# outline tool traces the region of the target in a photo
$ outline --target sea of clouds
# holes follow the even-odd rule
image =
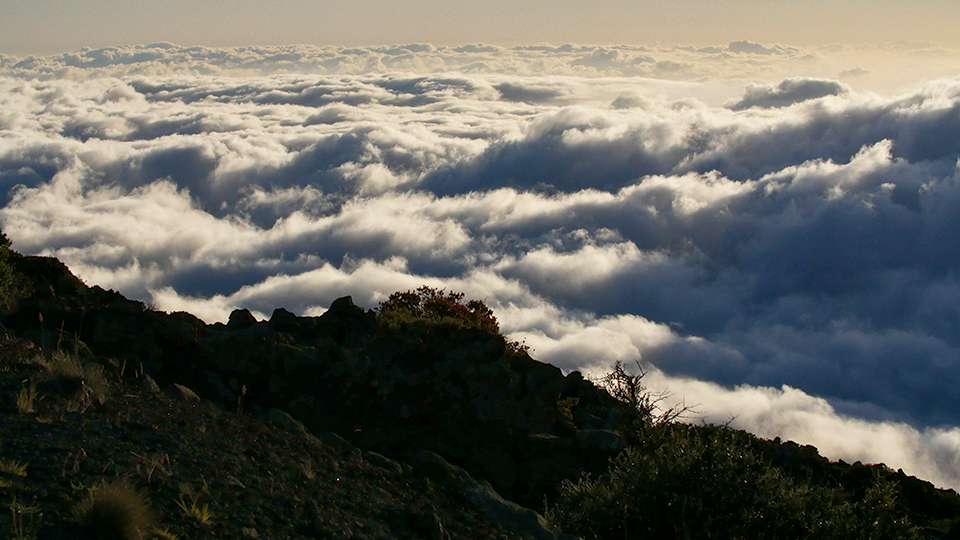
[[[465,46],[190,48],[166,43],[82,50],[51,57],[0,58],[0,223],[19,252],[57,256],[87,283],[115,289],[164,311],[186,310],[210,322],[224,320],[235,307],[266,317],[278,306],[303,315],[320,314],[337,297],[351,294],[358,305],[374,307],[392,292],[426,284],[483,299],[494,309],[505,333],[532,346],[532,356],[565,369],[596,373],[617,360],[644,365],[651,389],[666,389],[700,411],[699,418],[814,445],[832,459],[880,461],[948,487],[960,487],[960,80],[957,54],[928,44],[889,44],[868,49],[792,47],[738,42],[716,47]]]

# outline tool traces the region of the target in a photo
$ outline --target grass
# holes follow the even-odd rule
[[[302,463],[300,467],[303,474],[307,479],[313,479],[315,476],[315,472],[313,468],[312,460],[308,458]]]
[[[13,527],[13,537],[17,540],[35,540],[43,515],[39,506],[22,504],[18,502],[15,496],[9,506],[12,515]]]
[[[205,493],[208,493],[208,487],[204,482],[204,489],[198,493],[191,487],[189,483],[180,483],[180,489],[181,493],[179,498],[175,503],[183,512],[187,516],[195,520],[200,524],[206,526],[212,522],[213,515],[209,508],[208,503],[201,506],[200,501]],[[189,502],[184,500],[185,495]]]
[[[27,477],[26,471],[28,463],[5,459],[0,461],[0,473],[4,473],[10,475],[20,477]]]
[[[37,390],[35,382],[31,382],[28,386],[24,386],[17,395],[16,404],[18,411],[22,414],[29,414],[34,412],[34,402],[37,397]]]
[[[162,540],[179,540],[179,536],[171,532],[170,532],[169,528],[160,529],[155,527],[151,532],[157,539]]]
[[[109,384],[104,374],[104,367],[94,362],[84,362],[76,355],[58,349],[47,358],[41,358],[39,362],[46,370],[52,380],[63,382],[74,382],[80,384],[81,390],[77,393],[83,395],[83,401],[95,400],[101,403],[107,397]]]
[[[80,529],[98,538],[115,538],[125,540],[141,540],[143,531],[148,530],[156,520],[156,514],[151,507],[148,497],[125,478],[103,485],[98,489],[88,490],[88,495],[74,508],[74,516]]]

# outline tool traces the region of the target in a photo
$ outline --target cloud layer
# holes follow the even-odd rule
[[[960,485],[952,458],[960,449],[960,280],[960,79],[937,79],[900,94],[873,94],[824,76],[731,82],[763,73],[768,76],[813,54],[799,49],[739,42],[711,50],[565,47],[523,48],[411,46],[350,51],[179,48],[168,44],[79,52],[52,58],[0,59],[0,221],[21,252],[56,255],[87,281],[151,302],[160,309],[190,311],[209,321],[224,320],[236,306],[267,314],[277,307],[314,315],[344,294],[371,308],[390,293],[427,283],[488,301],[505,331],[533,346],[535,356],[569,370],[603,368],[618,359],[655,365],[658,381],[678,387],[714,421],[737,415],[739,425],[765,435],[813,441],[834,458],[882,460],[950,486]],[[650,65],[688,57],[688,74],[670,79]],[[902,451],[880,454],[873,445]]]
[[[0,54],[0,74],[30,80],[74,79],[85,80],[95,77],[273,76],[278,75],[359,75],[395,72],[422,74],[449,73],[633,78],[628,86],[636,86],[636,78],[692,83],[711,82],[711,87],[698,98],[711,100],[728,99],[746,83],[768,85],[799,77],[825,79],[836,78],[862,89],[889,91],[903,89],[933,77],[954,76],[960,67],[957,51],[929,42],[895,42],[864,46],[834,45],[810,48],[740,41],[715,46],[663,45],[648,46],[632,45],[541,44],[506,47],[479,43],[456,46],[421,44],[367,47],[295,45],[285,46],[252,46],[228,48],[182,47],[168,42],[83,49],[48,57],[18,57]],[[501,81],[499,89],[507,99],[523,101],[551,96],[551,89],[512,88],[510,81]],[[650,93],[648,89],[623,95],[620,102],[629,103]]]

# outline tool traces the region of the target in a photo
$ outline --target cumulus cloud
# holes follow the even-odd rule
[[[929,43],[888,43],[870,47],[833,46],[811,49],[741,40],[711,47],[566,44],[506,47],[484,44],[445,47],[422,44],[364,47],[311,46],[307,45],[221,48],[183,47],[169,43],[118,46],[95,49],[86,48],[48,57],[16,57],[0,55],[0,74],[28,80],[87,79],[95,77],[152,77],[177,78],[186,75],[198,76],[355,75],[395,72],[425,74],[445,72],[598,77],[639,77],[677,81],[732,80],[736,85],[724,90],[742,90],[742,81],[765,82],[797,76],[826,78],[857,65],[858,84],[890,90],[927,77],[954,75],[960,65],[955,52]]]
[[[837,74],[829,53],[738,42],[711,48],[552,46],[501,48],[483,45],[445,47],[186,49],[168,44],[79,51],[58,57],[5,60],[0,68],[0,223],[19,251],[59,256],[86,281],[117,290],[166,310],[188,310],[211,322],[242,306],[265,318],[277,307],[318,315],[341,294],[371,308],[392,292],[426,284],[483,299],[494,308],[505,332],[532,345],[535,356],[568,370],[602,368],[614,360],[642,360],[690,402],[705,402],[711,420],[734,414],[746,429],[815,443],[831,457],[884,461],[955,486],[947,453],[956,446],[960,352],[960,243],[955,230],[960,218],[960,79],[940,79],[898,94],[867,93],[819,75],[779,77],[781,70],[811,62]],[[877,441],[903,446],[900,453],[871,453]]]
[[[784,80],[775,86],[757,85],[749,85],[744,95],[740,100],[728,105],[732,110],[738,111],[753,107],[766,108],[781,108],[805,101],[830,96],[843,95],[850,90],[839,81],[814,79],[793,78]]]

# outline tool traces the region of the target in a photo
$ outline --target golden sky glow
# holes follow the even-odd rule
[[[810,46],[838,43],[867,44],[905,40],[932,42],[956,48],[960,43],[955,23],[960,20],[960,3],[950,0],[916,0],[912,2],[798,0],[793,2],[749,0],[734,1],[678,0],[669,2],[610,0],[587,3],[569,0],[495,0],[473,3],[445,0],[331,0],[318,2],[302,0],[212,0],[200,3],[181,0],[152,1],[86,0],[0,0],[0,54],[47,54],[88,47],[169,41],[184,45],[227,46],[303,43],[327,45],[369,45],[423,42],[444,45],[480,42],[504,45],[539,43],[721,44],[742,38],[758,42]]]

